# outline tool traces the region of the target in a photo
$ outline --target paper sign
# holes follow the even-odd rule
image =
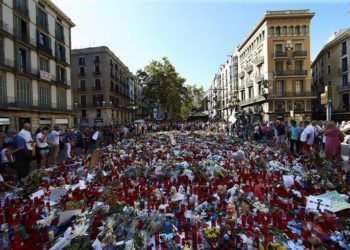
[[[31,195],[30,196],[30,197],[33,201],[37,196],[39,198],[43,196],[44,196],[44,191],[41,189]]]
[[[331,205],[331,200],[317,196],[310,196],[307,198],[307,202],[306,209],[317,210],[319,209],[322,213],[323,212],[326,210],[330,211]]]
[[[294,176],[292,175],[283,175],[283,180],[284,186],[290,188],[293,184],[294,186]]]
[[[50,201],[54,202],[58,202],[60,201],[62,196],[66,195],[67,191],[66,189],[62,188],[57,188],[59,189],[55,189],[51,190],[50,199]]]
[[[96,141],[97,140],[99,135],[99,131],[97,131],[93,134],[92,139]]]
[[[344,200],[340,194],[336,191],[331,191],[333,192],[328,192],[324,194],[317,196],[318,197],[326,199],[329,199],[331,202],[331,206],[329,210],[332,212],[337,212],[346,209],[350,208],[350,204],[344,201]]]
[[[81,212],[80,208],[79,210],[71,210],[60,212],[59,213],[59,224],[57,225],[61,225],[61,224],[66,222],[70,220],[72,217],[81,213]]]

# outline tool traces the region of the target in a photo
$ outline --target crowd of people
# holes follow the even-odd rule
[[[108,145],[125,138],[136,137],[148,133],[167,131],[212,131],[223,134],[228,133],[246,140],[265,141],[269,140],[292,155],[297,156],[308,153],[312,149],[324,153],[327,158],[337,161],[341,161],[341,142],[350,143],[350,122],[336,123],[332,121],[320,122],[297,121],[292,120],[289,124],[277,119],[276,123],[268,122],[251,123],[239,121],[235,124],[230,124],[222,122],[188,122],[182,123],[178,122],[130,124],[121,126],[89,127],[84,127],[77,129],[61,129],[57,126],[39,128],[33,135],[31,124],[25,123],[20,131],[13,129],[6,131],[0,131],[0,150],[1,161],[0,182],[4,182],[3,175],[12,175],[19,181],[26,177],[32,169],[49,167],[55,165],[58,160],[70,160],[75,153],[86,154],[90,151],[102,145]]]

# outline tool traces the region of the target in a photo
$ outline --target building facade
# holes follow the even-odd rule
[[[349,66],[350,60],[349,62],[350,55],[349,51],[350,37],[350,28],[347,28],[334,33],[329,39],[312,63],[312,70],[313,88],[319,96],[326,91],[326,86],[331,87],[331,91],[328,91],[328,97],[332,98],[332,118],[336,120],[350,120],[350,103],[349,99],[350,89],[349,76],[350,78]],[[321,105],[320,98],[314,101],[315,118],[320,119],[325,119],[326,115],[325,105]]]
[[[255,120],[265,120],[274,121],[278,119],[287,121],[291,119],[299,120],[311,119],[312,99],[318,98],[311,88],[310,51],[310,22],[314,14],[307,10],[288,10],[286,11],[267,11],[262,19],[239,47],[239,87],[241,106],[250,119],[251,122]]]
[[[76,124],[87,126],[103,126],[116,125],[131,122],[134,117],[134,109],[133,111],[135,96],[135,79],[130,72],[128,68],[109,48],[104,46],[72,50],[72,80],[74,104],[77,110],[76,115]]]
[[[5,130],[11,127],[20,129],[25,122],[30,122],[34,130],[41,126],[59,125],[63,127],[68,127],[73,125],[74,118],[73,111],[70,73],[71,31],[74,24],[62,11],[49,0],[5,0],[0,3],[0,128]]]

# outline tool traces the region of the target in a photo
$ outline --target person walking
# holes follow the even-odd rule
[[[300,151],[300,139],[301,131],[300,127],[297,126],[297,122],[294,120],[292,120],[291,123],[291,127],[289,128],[290,142],[290,151],[292,155],[296,156]],[[296,150],[293,149],[296,148]]]
[[[286,129],[284,124],[283,121],[279,120],[277,120],[276,130],[276,134],[277,138],[276,143],[278,147],[284,148],[284,147],[286,143],[285,139]]]
[[[70,131],[71,130],[67,130],[66,134],[64,138],[64,142],[66,147],[66,157],[69,161],[72,157],[71,155],[72,149],[72,145],[74,145],[74,138],[73,134],[74,130]]]
[[[30,162],[31,161],[35,155],[35,143],[32,136],[31,131],[31,124],[29,123],[24,123],[23,126],[22,130],[17,134],[24,139],[26,144],[26,149],[27,159],[28,157]],[[33,151],[34,149],[34,153]]]
[[[42,168],[46,167],[48,162],[49,146],[47,142],[48,133],[48,129],[49,128],[45,127],[40,130],[40,131],[36,136],[37,147],[38,149],[38,153],[40,156],[40,167]]]
[[[302,145],[304,153],[309,153],[314,142],[315,132],[314,126],[315,124],[316,123],[312,122],[311,125],[309,121],[305,121],[304,124],[305,127],[302,133],[301,134],[300,140],[302,143]]]
[[[333,160],[336,160],[338,163],[341,159],[341,143],[343,140],[345,135],[338,129],[336,127],[334,123],[335,122],[329,122],[326,129],[324,133],[327,137],[325,145],[325,152],[326,158]]]

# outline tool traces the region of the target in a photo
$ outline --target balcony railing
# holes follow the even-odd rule
[[[289,92],[271,93],[269,96],[269,98],[273,98],[288,97],[308,97],[317,96],[317,94],[315,92],[311,91],[304,91],[300,92]]]
[[[92,87],[93,92],[94,91],[98,91],[102,90],[102,87],[100,86],[96,86]]]
[[[38,42],[37,41],[37,46],[38,50],[47,54],[51,56],[52,54],[52,49]]]
[[[287,57],[287,52],[285,51],[276,51],[273,53],[273,57],[276,58],[282,58]]]
[[[94,76],[98,76],[101,75],[101,71],[94,71],[93,74]]]
[[[0,57],[0,66],[9,68],[13,68],[14,66],[14,60],[3,57]]]
[[[27,17],[29,16],[29,12],[28,7],[24,4],[23,4],[19,1],[14,0],[13,2],[13,6],[14,10],[15,10],[21,14]]]
[[[59,84],[65,85],[66,86],[70,86],[70,82],[68,81],[66,80],[68,79],[60,78],[56,78],[56,82]]]
[[[84,88],[80,88],[76,89],[80,92],[82,92],[86,91],[86,88],[85,87]]]
[[[307,51],[294,51],[293,53],[293,57],[302,57],[307,56]]]
[[[338,84],[336,87],[337,91],[345,91],[350,90],[350,83],[345,83],[347,84]]]
[[[275,71],[274,73],[274,77],[293,76],[306,76],[307,74],[307,70],[282,70],[278,71]]]
[[[243,78],[245,76],[245,72],[244,71],[240,71],[242,72],[239,72],[238,76],[240,77],[238,78]]]
[[[29,34],[25,33],[23,33],[15,29],[14,30],[14,35],[16,39],[22,42],[32,46],[36,46],[35,41],[35,40],[30,38]]]
[[[253,85],[253,81],[251,80],[247,80],[246,83],[246,87],[252,87]]]
[[[55,36],[57,40],[63,43],[64,43],[64,36],[63,32],[61,32],[57,30],[55,32]]]
[[[85,77],[86,75],[86,73],[84,72],[80,72],[76,75],[78,75],[78,77]]]
[[[255,77],[255,81],[258,83],[263,81],[264,80],[264,76],[262,75],[256,75]]]
[[[254,63],[258,66],[264,63],[264,57],[262,56],[260,56],[256,58],[253,62]]]
[[[38,70],[34,68],[33,68],[29,65],[22,65],[16,64],[15,68],[18,73],[28,74],[29,75],[37,77],[38,75]]]
[[[341,74],[349,72],[348,71],[348,67],[346,67],[348,66],[344,67],[338,69],[338,74]]]
[[[252,72],[253,70],[253,66],[254,65],[250,64],[246,66],[245,69],[248,73]]]
[[[65,64],[67,63],[67,59],[63,56],[57,55],[59,56],[55,56],[55,58],[56,60]]]

